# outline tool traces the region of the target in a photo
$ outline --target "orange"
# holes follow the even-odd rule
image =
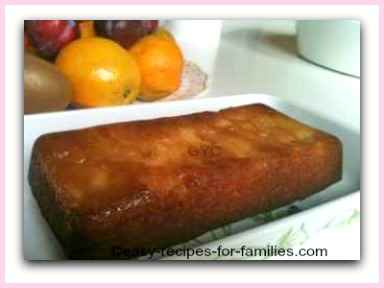
[[[136,58],[141,74],[141,79],[142,79],[139,99],[146,101],[152,101],[167,96],[179,88],[181,81],[183,66],[183,56],[181,51],[177,44],[173,39],[162,32],[161,34],[154,34],[146,36],[137,41],[130,50]]]
[[[83,107],[95,107],[128,104],[135,100],[140,90],[140,72],[134,57],[127,51],[116,43],[111,40],[97,37],[83,38],[74,41],[67,45],[59,54],[56,60],[56,65],[68,78],[71,81],[73,90],[73,105]]]
[[[152,35],[159,37],[163,37],[170,40],[175,41],[175,40],[172,34],[167,29],[163,27],[160,27],[158,28],[154,31]]]

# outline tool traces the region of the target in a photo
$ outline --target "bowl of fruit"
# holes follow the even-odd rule
[[[176,37],[156,20],[25,20],[24,25],[24,113],[29,114],[85,108],[125,105],[141,102],[162,101],[189,98],[201,95],[207,86],[207,73],[192,59],[186,59],[182,49]]]

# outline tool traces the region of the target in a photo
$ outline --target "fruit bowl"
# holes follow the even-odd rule
[[[177,100],[204,97],[207,93],[211,81],[220,39],[222,21],[212,20],[41,20],[25,21],[24,34],[24,49],[33,56],[47,62],[43,64],[56,73],[60,73],[69,81],[71,88],[70,104],[66,109],[92,108],[133,104],[144,102]],[[41,101],[35,105],[34,113],[62,111],[63,107],[54,102],[46,104]],[[38,93],[31,94],[28,87],[36,87],[35,83],[26,83],[34,79],[24,77],[24,93],[25,103],[33,103]],[[52,93],[44,87],[40,87],[41,92]],[[52,95],[52,99],[60,100],[60,95]],[[133,61],[126,57],[121,57],[125,52]],[[123,63],[115,59],[128,59]],[[46,76],[37,74],[38,79]],[[45,101],[50,101],[49,96]],[[49,110],[43,108],[49,106]]]

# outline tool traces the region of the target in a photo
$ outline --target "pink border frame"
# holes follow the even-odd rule
[[[11,284],[5,283],[5,260],[3,256],[5,251],[5,241],[4,237],[5,225],[5,181],[5,113],[5,65],[3,65],[5,58],[5,48],[4,44],[5,36],[5,5],[32,4],[130,4],[134,5],[153,4],[234,4],[326,4],[354,4],[377,5],[380,9],[380,79],[384,79],[384,2],[377,0],[293,0],[201,0],[167,0],[163,1],[149,0],[113,0],[109,1],[105,0],[58,0],[54,1],[44,0],[35,1],[23,0],[0,0],[0,62],[2,65],[0,67],[0,186],[0,234],[0,287],[54,287],[52,286],[67,287],[72,286],[89,288],[94,287],[109,287],[113,284]],[[333,284],[330,286],[339,287],[384,287],[384,178],[380,178],[380,185],[380,270],[380,276],[379,283],[375,284]],[[193,288],[198,286],[219,288],[220,287],[262,287],[267,286],[272,288],[284,286],[291,287],[306,287],[310,284],[208,284],[114,284],[113,287],[139,286],[143,288],[156,287],[160,287],[164,288],[172,286]],[[384,82],[380,80],[380,171],[380,176],[384,171],[384,135],[383,131],[384,127]],[[315,287],[324,287],[330,284],[316,284]]]

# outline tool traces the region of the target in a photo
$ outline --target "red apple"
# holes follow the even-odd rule
[[[31,45],[30,42],[28,35],[24,32],[24,47],[25,49],[30,48]]]
[[[31,41],[34,48],[36,48],[38,54],[44,58],[49,60],[53,60],[62,48],[69,43],[79,37],[79,31],[75,21],[65,20],[29,20],[25,22],[25,29]]]

